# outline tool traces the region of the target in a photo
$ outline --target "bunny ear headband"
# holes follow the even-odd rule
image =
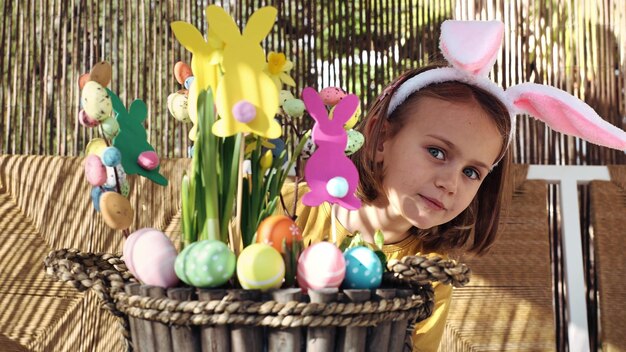
[[[512,122],[509,144],[514,137],[515,119],[516,114],[528,114],[545,123],[556,131],[580,138],[595,144],[626,151],[626,133],[617,127],[604,120],[587,104],[566,92],[554,87],[532,83],[523,83],[510,87],[505,91],[489,79],[487,75],[494,64],[501,45],[505,25],[499,21],[460,21],[448,20],[443,22],[441,27],[440,48],[451,67],[437,68],[423,72],[403,82],[392,95],[387,112],[387,117],[413,93],[431,84],[453,81],[457,81],[479,87],[494,95],[508,108]]]

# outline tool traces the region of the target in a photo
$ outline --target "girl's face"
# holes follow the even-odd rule
[[[421,97],[413,104],[404,108],[404,124],[394,136],[387,139],[377,151],[375,161],[383,163],[384,171],[383,186],[388,202],[387,210],[392,218],[401,219],[418,228],[427,229],[450,221],[468,207],[501,151],[503,139],[491,117],[475,102],[451,102],[429,97]],[[377,200],[385,201],[384,195]]]

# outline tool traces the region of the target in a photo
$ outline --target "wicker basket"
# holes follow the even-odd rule
[[[128,350],[143,351],[299,351],[400,351],[412,348],[410,338],[414,324],[430,316],[434,305],[434,295],[431,280],[462,287],[469,281],[470,271],[465,265],[450,260],[412,256],[388,262],[389,273],[384,276],[384,289],[370,290],[329,290],[311,291],[304,296],[299,289],[283,289],[267,292],[252,290],[195,289],[188,287],[166,289],[138,284],[118,254],[86,253],[75,250],[62,249],[50,252],[45,261],[47,275],[57,280],[70,283],[80,291],[93,289],[101,300],[103,307],[119,318]]]

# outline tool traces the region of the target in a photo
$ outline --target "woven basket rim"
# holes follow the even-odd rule
[[[396,289],[405,290],[406,297],[395,297],[390,299],[374,298],[361,302],[344,302],[318,303],[294,301],[283,303],[270,299],[260,301],[235,299],[230,294],[238,289],[227,289],[224,298],[217,300],[178,300],[166,297],[157,298],[126,292],[127,286],[138,283],[128,270],[120,254],[82,252],[76,249],[52,250],[44,261],[47,275],[56,280],[70,283],[79,291],[93,289],[101,300],[103,308],[120,317],[132,317],[178,325],[215,325],[236,324],[275,327],[328,326],[372,326],[384,321],[409,320],[422,320],[430,316],[434,307],[434,291],[429,281],[439,281],[457,286],[463,286],[469,281],[470,271],[466,266],[440,257],[408,256],[399,260],[393,260],[388,263],[389,270],[384,277],[384,282]]]

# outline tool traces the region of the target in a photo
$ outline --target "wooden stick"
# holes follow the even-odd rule
[[[319,352],[334,351],[335,347],[335,343],[336,327],[326,327],[311,327],[307,328],[307,345],[306,352]],[[308,291],[309,296],[312,303],[323,303],[336,302],[338,298],[338,288],[326,288],[328,289],[312,290]]]
[[[165,324],[160,322],[144,320],[144,323],[151,334],[152,339],[149,344],[153,349],[154,351],[165,352],[172,352],[173,350],[170,328]],[[140,289],[141,295],[156,298],[165,298],[166,294],[165,289],[161,287],[148,285],[142,285]]]
[[[301,349],[301,328],[273,328],[269,330],[268,352],[297,351]],[[300,301],[302,292],[300,288],[291,288],[287,289],[277,290],[272,292],[272,298],[279,303],[285,303],[293,301]]]
[[[172,325],[170,329],[172,342],[174,351],[179,352],[194,352],[200,350],[200,345],[199,328],[188,326],[180,326]],[[172,288],[168,289],[167,294],[170,299],[182,301],[191,300],[193,295],[193,288],[184,287],[182,288]]]
[[[200,328],[201,332],[201,340],[202,352],[209,352],[230,351],[230,335],[228,325],[215,325],[211,326],[205,325]],[[216,289],[198,289],[198,297],[200,301],[204,301],[221,300],[226,294],[226,290]]]
[[[365,346],[367,334],[367,327],[347,326],[347,327],[338,329],[337,350],[341,352],[361,352],[365,351]],[[343,291],[344,295],[344,300],[348,302],[353,302],[357,303],[369,300],[371,296],[371,291],[363,289],[349,289]]]
[[[386,351],[393,352],[399,352],[403,351],[406,334],[410,332],[407,332],[408,319],[404,319],[402,320],[394,321],[391,325],[390,332],[389,347]],[[396,297],[410,297],[413,293],[413,291],[409,289],[400,289],[396,291]]]
[[[142,321],[137,318],[129,317],[129,322],[131,330],[131,334],[133,349],[136,352],[141,352],[145,351],[144,345],[142,340],[144,336],[144,329]],[[140,283],[131,283],[126,285],[125,286],[125,292],[130,295],[136,295],[140,294]]]
[[[231,325],[231,352],[263,352],[263,329],[260,327],[241,325]],[[238,289],[236,290],[229,290],[228,293],[235,301],[259,301],[261,294],[259,290],[248,290]]]
[[[385,321],[372,328],[367,338],[367,351],[385,351],[388,349],[392,322],[390,321]],[[386,300],[395,298],[396,294],[396,289],[377,289],[375,293],[377,300]]]

